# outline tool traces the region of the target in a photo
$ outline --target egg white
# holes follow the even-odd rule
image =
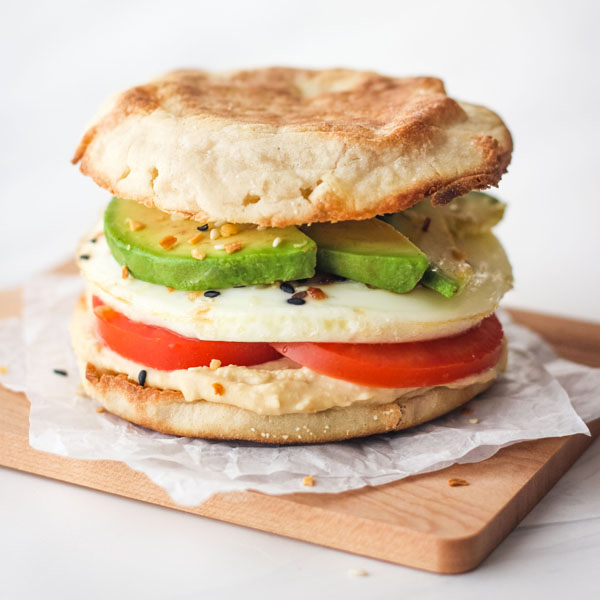
[[[200,293],[169,290],[163,286],[138,280],[132,277],[122,279],[122,268],[112,256],[103,235],[96,231],[85,239],[78,254],[90,256],[87,260],[79,259],[78,264],[87,282],[87,294],[96,296],[133,320],[164,327],[188,337],[209,340],[255,342],[299,341],[373,343],[406,342],[453,335],[469,328],[494,311],[505,292],[512,287],[512,269],[500,242],[490,233],[474,236],[461,240],[461,246],[473,268],[472,280],[459,295],[449,299],[420,285],[405,295],[378,289],[372,289],[364,284],[348,280],[320,286],[327,296],[323,301],[307,298],[304,305],[291,305],[286,302],[290,295],[280,290],[278,285],[223,289],[217,298],[206,298]],[[297,292],[307,288],[298,285]]]

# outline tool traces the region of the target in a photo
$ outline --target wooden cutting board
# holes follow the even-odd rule
[[[164,491],[143,475],[118,462],[74,460],[33,450],[28,446],[28,424],[29,404],[25,396],[0,387],[0,465],[179,510],[246,526],[354,553],[439,573],[458,573],[474,569],[503,539],[547,492],[592,442],[592,438],[583,435],[526,442],[503,449],[493,457],[481,463],[453,466],[441,471],[412,477],[390,484],[338,494],[291,494],[283,496],[269,496],[255,492],[218,494],[196,508],[182,507],[173,503]],[[521,311],[511,311],[515,320],[538,332],[549,341],[563,357],[593,366],[600,366],[600,325],[570,320]],[[20,293],[16,291],[0,294],[0,318],[20,313]],[[465,479],[470,486],[452,487],[447,482],[453,478]],[[600,419],[589,425],[595,437],[600,431]]]

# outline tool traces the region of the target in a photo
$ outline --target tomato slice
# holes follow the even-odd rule
[[[377,387],[417,387],[438,385],[451,382],[467,376],[484,371],[497,363],[501,356],[503,333],[502,327],[496,316],[492,314],[477,325],[463,333],[454,336],[419,342],[382,344],[314,343],[274,343],[273,347],[292,360],[321,374],[355,383]]]
[[[246,366],[259,364],[280,358],[280,354],[269,343],[257,343],[210,341],[187,338],[167,329],[134,321],[102,302],[98,297],[93,296],[93,307],[98,323],[98,329],[100,336],[109,347],[122,356],[152,368],[168,371],[200,366],[209,366],[212,359],[219,359],[222,365],[235,365]]]

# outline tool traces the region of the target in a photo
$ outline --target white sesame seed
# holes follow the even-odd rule
[[[365,569],[357,568],[351,568],[353,569],[348,569],[347,574],[348,576],[353,577],[363,577],[368,575],[369,574]]]
[[[282,439],[287,440],[289,437],[289,435],[285,434],[283,436],[282,434]]]
[[[276,247],[280,245],[282,241],[281,237],[278,236],[273,240],[272,245],[274,247]]]
[[[251,427],[251,431],[254,432],[256,431],[254,427]]]
[[[210,231],[210,235],[209,235],[211,240],[215,240],[219,238],[220,237],[220,233],[218,229],[213,229]]]
[[[223,244],[217,244],[213,247],[217,250],[221,250],[225,249],[225,245]]]
[[[376,415],[374,415],[373,418],[374,421],[377,421],[378,420],[378,416]]]
[[[228,222],[224,220],[219,220],[221,221],[216,221],[214,225],[216,227],[220,227],[226,224]]]

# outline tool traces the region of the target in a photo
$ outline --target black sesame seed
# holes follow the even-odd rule
[[[220,292],[215,290],[207,290],[209,291],[205,291],[203,295],[206,297],[210,298],[214,298],[220,295]]]
[[[283,292],[287,293],[292,294],[296,291],[293,285],[287,282],[283,282],[285,283],[281,283],[280,288]]]
[[[90,259],[90,255],[86,254],[83,254],[78,257],[83,260],[87,260]]]
[[[65,376],[69,375],[67,374],[69,373],[65,370],[61,369],[53,369],[53,372],[58,375]]]
[[[197,229],[199,231],[205,231],[207,230],[209,226],[208,224],[203,224],[205,225],[198,226]]]
[[[93,238],[89,240],[91,242],[89,243],[94,243],[94,245],[97,241],[97,238]]]
[[[140,371],[138,374],[138,379],[139,385],[143,387],[145,384],[147,375],[147,371],[145,370],[140,370]]]
[[[294,305],[301,305],[305,304],[305,300],[302,298],[297,298],[293,297],[288,299],[287,298],[287,303]]]
[[[300,291],[302,292],[298,292],[293,295],[292,298],[297,299],[302,299],[306,297],[307,295],[307,291]]]

